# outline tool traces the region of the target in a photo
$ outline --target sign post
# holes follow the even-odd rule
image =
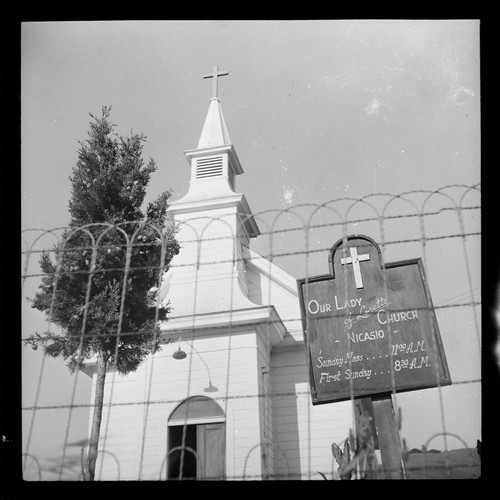
[[[401,447],[391,397],[393,393],[447,385],[452,384],[422,263],[420,258],[383,264],[379,246],[375,241],[365,235],[350,235],[338,241],[332,248],[329,255],[330,274],[297,280],[309,370],[312,405],[371,397],[382,458],[387,477],[402,478],[402,462]]]
[[[372,397],[374,415],[375,419],[376,427],[380,436],[379,443],[380,451],[386,479],[405,479],[404,473],[402,447],[399,436],[398,427],[394,412],[391,395],[390,394],[378,397]]]

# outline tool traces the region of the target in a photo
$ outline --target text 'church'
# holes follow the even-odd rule
[[[106,386],[96,476],[97,480],[130,480],[209,479],[213,480],[322,479],[317,470],[331,479],[335,468],[330,444],[345,441],[352,426],[352,405],[350,401],[316,406],[311,405],[309,382],[296,279],[250,248],[252,239],[259,237],[260,232],[244,194],[238,193],[236,180],[244,171],[228,133],[217,94],[217,78],[222,74],[215,67],[212,75],[214,89],[197,147],[184,152],[190,166],[189,192],[169,206],[169,213],[179,228],[177,239],[182,250],[173,260],[159,291],[161,300],[170,303],[171,311],[168,321],[162,325],[162,348],[143,362],[136,372],[125,375],[109,372]],[[88,365],[85,372],[95,379],[94,366]]]

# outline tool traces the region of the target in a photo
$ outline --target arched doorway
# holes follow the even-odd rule
[[[222,409],[214,399],[204,396],[192,396],[179,404],[170,415],[168,422],[168,459],[167,463],[168,479],[178,479],[221,480],[225,479],[225,416]]]

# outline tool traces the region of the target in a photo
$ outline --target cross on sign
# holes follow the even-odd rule
[[[203,75],[204,80],[205,79],[209,78],[213,78],[213,94],[212,99],[217,99],[218,97],[218,77],[227,75],[230,73],[227,71],[218,71],[218,67],[217,65],[213,67],[213,72],[210,74]]]
[[[350,257],[341,258],[341,264],[352,264],[353,266],[355,281],[357,289],[363,288],[363,284],[361,275],[360,262],[370,260],[370,255],[366,254],[358,255],[356,247],[350,247]]]

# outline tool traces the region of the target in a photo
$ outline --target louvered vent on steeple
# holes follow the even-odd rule
[[[223,176],[223,156],[214,156],[216,157],[204,158],[200,158],[196,160],[196,172],[195,179],[202,179]]]

